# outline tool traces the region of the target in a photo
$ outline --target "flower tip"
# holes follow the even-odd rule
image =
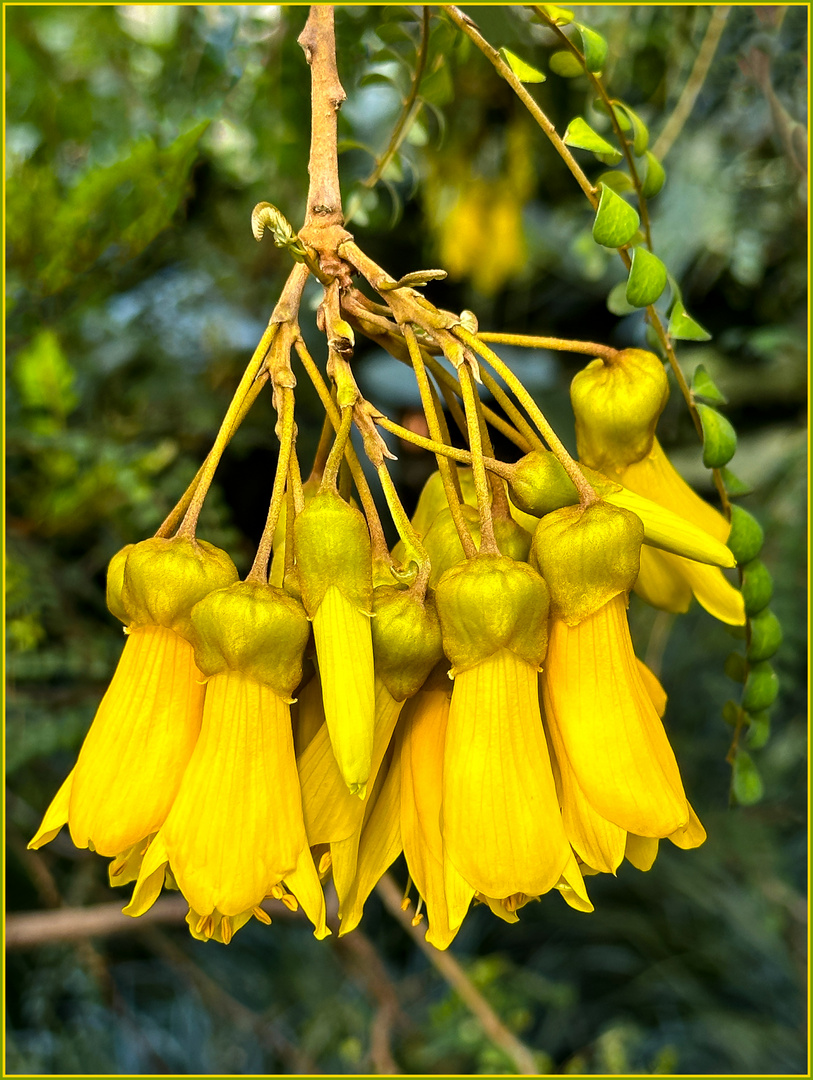
[[[358,795],[359,799],[364,800],[366,795],[367,787],[366,781],[362,783],[348,783],[348,787],[351,795]]]

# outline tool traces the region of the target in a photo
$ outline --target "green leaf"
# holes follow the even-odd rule
[[[726,659],[724,666],[725,673],[732,681],[745,684],[747,673],[747,667],[746,660],[743,654],[735,651],[730,653]]]
[[[783,639],[782,627],[777,617],[769,608],[766,608],[756,616],[752,618],[750,627],[751,635],[747,653],[748,661],[754,663],[770,659],[777,651]]]
[[[692,377],[691,386],[691,391],[695,397],[701,397],[714,404],[727,404],[727,399],[718,388],[705,368],[701,363],[695,370]]]
[[[740,480],[732,471],[725,467],[721,468],[721,476],[727,494],[731,497],[737,497],[747,495],[751,493],[753,489],[750,485]]]
[[[766,660],[753,665],[747,677],[741,705],[747,712],[758,712],[766,709],[773,704],[778,694],[779,684],[778,678],[772,666]]]
[[[741,707],[734,701],[730,699],[724,705],[722,709],[722,715],[724,722],[730,726],[735,727],[743,714]]]
[[[750,618],[762,611],[769,603],[773,594],[773,578],[765,565],[761,560],[755,559],[743,566],[743,576],[742,589],[746,613]]]
[[[707,341],[711,339],[711,335],[686,312],[683,304],[680,300],[676,300],[673,306],[668,329],[669,335],[676,339],[685,340]]]
[[[605,247],[618,248],[629,242],[639,227],[640,220],[636,211],[609,187],[602,185],[599,205],[593,227],[592,234],[595,241]]]
[[[770,714],[768,710],[764,710],[752,715],[748,715],[749,726],[746,736],[746,742],[750,749],[761,749],[766,745],[769,739],[771,727]]]
[[[581,37],[586,66],[588,70],[595,73],[602,71],[608,55],[608,44],[602,35],[584,25],[576,23],[575,25]]]
[[[627,302],[637,308],[646,307],[656,301],[664,291],[667,281],[667,271],[663,262],[643,246],[638,246],[633,250],[631,267],[625,293]]]
[[[735,454],[737,445],[737,438],[735,430],[726,417],[710,406],[698,402],[696,406],[700,418],[703,432],[703,463],[708,468],[718,468],[727,464]]]
[[[420,86],[420,96],[431,105],[441,107],[448,104],[454,97],[454,86],[448,63],[441,56],[437,69],[423,76]]]
[[[499,51],[514,73],[521,82],[526,83],[541,83],[546,81],[546,76],[542,73],[524,61],[514,53],[505,48],[501,48]]]
[[[760,553],[764,540],[764,532],[758,521],[749,513],[738,505],[732,506],[731,529],[727,543],[737,561],[741,565],[751,562]]]
[[[761,777],[750,755],[742,749],[738,749],[733,762],[732,787],[732,792],[737,803],[744,806],[757,804],[763,798],[764,788]]]
[[[623,194],[634,190],[634,186],[631,179],[627,173],[618,170],[614,170],[603,173],[597,180],[597,184],[605,184],[618,194]]]
[[[633,313],[636,309],[627,302],[625,294],[627,282],[623,281],[615,285],[609,292],[606,302],[607,307],[610,312],[618,317],[622,317]]]
[[[12,376],[19,392],[22,403],[26,408],[48,414],[37,427],[42,432],[55,430],[74,409],[79,400],[75,390],[75,372],[65,354],[55,333],[49,329],[44,329],[17,355],[12,370]]]
[[[561,50],[552,54],[549,61],[549,67],[553,72],[561,77],[572,78],[586,74],[584,68],[577,58],[570,52],[566,50]]]
[[[658,194],[664,185],[666,178],[665,170],[660,162],[648,149],[644,156],[645,165],[642,180],[642,193],[647,200]]]
[[[568,9],[551,4],[545,4],[540,6],[547,16],[558,25],[566,25],[573,21],[574,16],[573,12]],[[538,18],[534,17],[532,21],[540,21]]]
[[[612,163],[619,161],[622,156],[621,152],[614,147],[591,128],[581,116],[574,118],[570,123],[563,137],[563,142],[567,145],[590,151],[597,154],[601,154],[612,158]]]
[[[633,134],[633,152],[638,156],[642,156],[647,149],[649,138],[648,129],[637,113],[621,101],[615,100],[612,103],[620,126],[626,131],[631,127]],[[622,117],[626,119],[627,123],[625,127]]]

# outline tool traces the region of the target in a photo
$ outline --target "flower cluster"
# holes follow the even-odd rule
[[[662,720],[667,698],[657,678],[634,654],[626,615],[630,591],[665,611],[685,612],[693,595],[711,614],[731,625],[745,622],[742,597],[719,568],[733,566],[726,519],[692,492],[670,465],[654,434],[669,388],[662,363],[652,352],[603,350],[572,382],[580,464],[570,458],[520,384],[485,343],[467,312],[460,319],[432,308],[409,282],[393,282],[346,240],[340,254],[378,288],[392,319],[345,282],[327,286],[320,322],[327,334],[332,396],[305,347],[292,312],[310,268],[299,265],[198,478],[156,537],[125,548],[109,564],[108,604],[128,635],[121,660],[72,771],[49,807],[31,846],[46,844],[67,823],[73,843],[110,858],[110,884],[136,883],[126,913],[142,915],[166,886],[184,894],[192,935],[225,943],[252,917],[269,924],[268,898],[305,912],[320,938],[327,934],[325,886],[333,879],[342,934],[357,926],[374,885],[402,853],[434,946],[447,948],[474,902],[513,923],[520,907],[555,889],[577,911],[592,911],[584,877],[615,872],[624,858],[641,870],[650,869],[662,838],[686,849],[702,844],[706,833],[688,801]],[[243,581],[229,556],[194,536],[198,513],[221,452],[264,382],[271,381],[279,420],[280,456],[266,529],[252,569]],[[361,398],[351,373],[354,326],[414,365],[432,438],[413,437],[439,460],[410,521],[385,467],[388,451],[377,428],[408,435]],[[294,447],[292,347],[321,393],[329,420],[310,479],[302,484]],[[401,538],[390,552],[348,434],[356,424]],[[500,390],[501,416],[486,408],[475,389],[481,373],[475,352],[504,377],[551,449]],[[511,464],[491,454],[488,423],[510,429],[526,453]],[[453,447],[437,392],[447,394],[470,449]],[[441,350],[456,367],[456,379],[434,359]],[[362,511],[349,493],[350,470]]]

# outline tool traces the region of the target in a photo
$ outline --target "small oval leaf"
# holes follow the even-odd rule
[[[612,102],[620,126],[626,131],[631,126],[633,137],[632,141],[633,151],[639,157],[643,155],[647,149],[649,138],[648,129],[637,113],[624,103],[618,100]],[[622,115],[627,119],[627,128],[622,121]]]
[[[561,26],[566,25],[573,21],[574,13],[568,9],[551,4],[540,5],[541,9],[552,21]],[[536,17],[532,17],[532,21],[541,21]]]
[[[687,313],[680,299],[676,300],[671,313],[668,331],[671,337],[681,340],[687,340],[706,341],[711,339],[711,335]]]
[[[747,653],[748,661],[754,663],[770,659],[777,651],[783,639],[782,628],[777,616],[767,607],[751,620],[750,629],[751,635]]]
[[[636,309],[627,303],[625,295],[626,289],[626,281],[622,281],[613,287],[608,295],[606,303],[608,310],[619,318],[633,313]]]
[[[769,603],[773,594],[773,579],[765,564],[760,560],[755,559],[743,567],[743,574],[742,591],[745,603],[746,613],[750,618],[762,611]]]
[[[722,711],[722,717],[725,723],[734,728],[743,716],[743,711],[739,705],[734,701],[730,699],[724,704]]]
[[[727,543],[739,565],[743,565],[755,559],[762,547],[764,540],[764,532],[758,521],[748,512],[738,505],[733,505],[731,519],[731,529]]]
[[[500,53],[508,64],[513,72],[522,83],[541,83],[546,81],[546,76],[541,72],[527,63],[515,54],[506,48],[500,48]]]
[[[741,480],[732,472],[724,466],[721,470],[721,476],[727,494],[732,497],[738,497],[750,494],[753,490],[752,486]]]
[[[658,194],[664,185],[666,178],[666,174],[662,165],[652,152],[647,150],[644,157],[645,165],[645,171],[642,180],[642,192],[645,198],[649,199]]]
[[[768,710],[764,710],[752,715],[748,714],[749,725],[746,737],[746,742],[749,748],[754,749],[761,749],[766,745],[769,739],[771,727],[770,718],[770,714]]]
[[[662,261],[644,247],[639,246],[633,250],[631,267],[626,289],[626,301],[636,308],[646,307],[654,303],[662,294],[667,284],[667,270]]]
[[[703,432],[703,463],[708,468],[719,468],[727,464],[735,454],[737,445],[737,438],[735,430],[726,417],[710,406],[698,403],[696,407],[700,418]]]
[[[746,682],[741,704],[746,711],[753,713],[761,711],[771,706],[778,695],[779,685],[778,678],[771,664],[766,661],[754,664],[749,673]]]
[[[573,54],[566,50],[561,50],[552,54],[549,61],[549,67],[553,72],[561,77],[570,78],[578,77],[585,74],[585,70],[579,61]]]
[[[609,187],[601,185],[600,201],[593,227],[592,234],[595,241],[605,247],[618,248],[626,244],[633,237],[639,226],[640,220],[636,211]]]
[[[759,773],[750,755],[742,749],[738,749],[733,762],[732,785],[732,793],[737,803],[746,806],[756,804],[762,799],[764,791],[763,783]]]
[[[608,55],[608,44],[602,35],[584,25],[576,23],[575,25],[578,30],[582,40],[582,49],[585,59],[585,64],[589,71],[596,73],[602,71]]]
[[[631,179],[627,173],[619,170],[613,170],[601,174],[596,182],[605,184],[617,193],[622,194],[634,190],[634,186]]]
[[[746,680],[747,672],[747,665],[746,660],[743,654],[735,651],[730,653],[726,659],[724,666],[725,675],[733,681],[744,684]]]
[[[563,137],[563,142],[567,145],[572,146],[610,157],[614,163],[620,160],[622,156],[621,152],[592,129],[582,117],[577,116],[570,123]]]
[[[727,400],[714,382],[704,366],[701,363],[694,371],[691,382],[691,389],[694,396],[701,397],[714,404],[726,404]]]

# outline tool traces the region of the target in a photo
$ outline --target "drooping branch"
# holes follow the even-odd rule
[[[343,219],[338,171],[337,134],[337,112],[347,97],[337,74],[333,6],[316,4],[310,8],[308,20],[298,39],[311,70],[311,101],[312,119],[309,167],[310,182],[305,225],[343,225]]]

